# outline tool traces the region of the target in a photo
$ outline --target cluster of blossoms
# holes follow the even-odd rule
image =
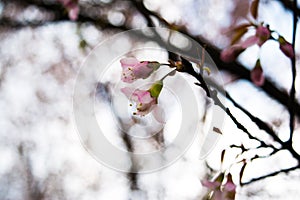
[[[158,98],[163,86],[163,79],[156,82],[147,90],[134,89],[129,87],[122,88],[121,91],[132,101],[136,104],[136,109],[137,111],[132,114],[137,115],[143,116],[149,113],[154,109],[155,109],[158,102]],[[148,78],[151,74],[159,68],[161,64],[157,62],[144,61],[140,61],[132,57],[128,57],[130,58],[125,58],[120,60],[122,68],[122,75],[121,80],[127,83],[131,83],[139,79],[144,79]]]
[[[232,41],[231,46],[223,50],[220,55],[221,59],[225,62],[232,62],[245,50],[251,46],[256,45],[260,47],[264,44],[269,40],[274,40],[278,42],[280,50],[289,58],[293,58],[295,55],[293,47],[289,42],[285,40],[283,36],[276,34],[276,38],[271,35],[277,31],[270,30],[269,25],[262,23],[258,24],[254,22],[249,21],[249,23],[243,24],[237,27],[233,30],[234,34]],[[258,86],[263,85],[264,81],[263,71],[258,57],[255,67],[251,70],[251,78],[254,84]],[[237,42],[251,29],[249,28],[255,28],[255,35],[253,35],[241,42]],[[257,16],[257,11],[258,1],[253,1],[251,7],[252,9],[255,3],[256,9],[255,13],[251,12],[252,15],[255,19]]]
[[[68,12],[68,15],[70,19],[74,21],[77,20],[79,12],[79,9],[78,0],[58,0],[65,8]]]
[[[207,195],[207,199],[214,200],[233,200],[235,199],[236,191],[236,185],[233,183],[232,176],[229,172],[226,177],[227,180],[225,184],[221,184],[224,182],[225,175],[224,173],[220,173],[218,177],[213,181],[209,181],[207,180],[201,181],[202,185],[207,188],[209,189],[209,191]]]

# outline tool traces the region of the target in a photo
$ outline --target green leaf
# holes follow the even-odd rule
[[[149,90],[150,93],[152,97],[157,98],[158,98],[159,95],[161,91],[163,86],[163,82],[161,81],[162,80],[158,81],[151,86]]]
[[[236,31],[235,32],[232,38],[231,45],[232,45],[239,41],[244,34],[248,31],[247,27],[242,27],[244,28],[239,29]]]
[[[83,49],[87,46],[87,42],[83,39],[82,39],[79,44],[79,46],[82,50]]]
[[[222,171],[215,180],[216,181],[220,183],[222,183],[225,175]]]

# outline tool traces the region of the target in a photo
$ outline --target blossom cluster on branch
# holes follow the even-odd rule
[[[231,42],[231,46],[225,49],[221,53],[221,59],[225,62],[232,62],[236,60],[238,56],[248,48],[254,45],[258,45],[260,47],[265,44],[269,40],[273,40],[278,42],[280,50],[288,57],[292,59],[295,55],[294,50],[291,44],[282,36],[274,30],[271,30],[268,24],[266,24],[263,22],[258,22],[257,19],[258,5],[259,5],[257,0],[254,0],[251,5],[251,11],[250,9],[251,17],[255,20],[248,19],[248,22],[242,24],[238,26],[233,29],[233,34]],[[251,72],[251,78],[254,84],[258,86],[262,86],[264,84],[264,80],[263,69],[260,63],[260,58],[258,58],[254,67]],[[255,34],[249,37],[242,41],[240,41],[243,36],[251,29],[255,29]]]

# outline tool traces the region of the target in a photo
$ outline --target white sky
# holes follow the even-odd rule
[[[100,164],[83,148],[77,135],[72,117],[72,96],[74,84],[78,70],[87,53],[78,48],[79,41],[75,25],[70,23],[62,23],[42,27],[31,30],[27,28],[2,36],[0,50],[1,59],[0,64],[1,81],[0,92],[0,126],[0,156],[2,160],[0,166],[0,186],[0,199],[23,199],[22,195],[26,195],[24,168],[24,163],[17,153],[16,145],[23,143],[28,150],[34,176],[39,180],[46,180],[51,174],[55,174],[57,182],[53,181],[48,187],[49,191],[55,194],[60,187],[64,190],[68,199],[127,199],[131,197],[135,199],[160,199],[163,194],[165,199],[196,199],[203,189],[200,182],[204,175],[204,161],[198,159],[199,148],[199,137],[182,159],[165,169],[151,174],[140,175],[137,182],[142,191],[131,193],[129,187],[129,183],[126,174],[110,169]],[[218,34],[221,28],[228,25],[227,15],[230,8],[226,1],[203,1],[203,7],[194,6],[191,0],[166,0],[163,4],[158,0],[149,1],[145,5],[150,9],[159,10],[166,19],[171,22],[178,22],[182,19],[187,22],[192,33],[204,35],[210,39],[214,39],[217,44],[223,44]],[[259,90],[245,81],[239,81],[225,86],[237,101],[267,122],[284,120],[282,124],[276,130],[285,133],[288,128],[288,113],[284,108],[271,100]],[[250,193],[254,195],[251,199],[294,199],[298,197],[299,173],[293,172],[290,176],[282,175],[264,181],[238,190],[237,199],[247,199],[246,195]],[[281,53],[275,43],[270,42],[263,47],[260,53],[265,73],[283,88],[289,89],[291,80],[290,63]],[[261,18],[289,40],[291,39],[291,15],[280,7],[278,3],[274,1],[260,8]],[[222,130],[224,134],[220,139],[217,146],[207,159],[212,168],[219,169],[220,151],[233,142],[239,145],[244,139],[228,117]],[[283,168],[295,163],[287,155],[278,156],[267,162],[259,162],[249,165],[245,174],[246,179],[268,171]],[[93,46],[108,37],[90,25],[82,29],[82,36]],[[240,61],[248,67],[253,66],[258,54],[257,49],[251,48],[241,55]],[[248,127],[259,134],[264,134],[257,130],[245,116],[232,108],[234,114]],[[228,162],[223,166],[230,165],[229,161],[234,159],[234,149],[227,155]],[[19,179],[7,178],[7,174],[14,175]],[[295,139],[299,139],[299,128],[295,133]],[[299,78],[295,87],[299,90]],[[234,171],[238,170],[240,166],[231,168]],[[141,58],[148,59],[146,55],[141,54]],[[234,176],[234,182],[239,180]],[[207,17],[201,19],[202,14]],[[299,38],[299,30],[296,37]]]

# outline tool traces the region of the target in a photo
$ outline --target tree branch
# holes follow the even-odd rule
[[[277,171],[274,172],[269,174],[265,175],[255,178],[254,178],[247,182],[242,182],[241,185],[242,186],[248,185],[254,182],[264,179],[275,176],[281,173],[287,173],[294,170],[299,169],[300,167],[299,165],[295,166],[290,168],[284,169]]]
[[[287,9],[293,11],[296,15],[296,16],[300,17],[300,9],[296,6],[297,7],[293,6],[296,4],[292,3],[295,1],[287,0],[277,0]]]
[[[213,45],[201,36],[194,36],[188,33],[187,29],[184,27],[176,27],[176,31],[177,30],[182,33],[189,36],[203,46],[206,46],[206,50],[212,58],[219,69],[228,71],[232,74],[237,76],[240,78],[247,80],[253,85],[250,75],[250,71],[245,67],[236,61],[231,63],[227,63],[223,62],[220,58],[220,49]],[[274,86],[271,80],[266,78],[264,84],[261,88],[264,92],[288,109],[289,107],[289,101],[290,97],[286,92],[281,90]],[[159,20],[163,24],[171,29],[175,28],[171,25],[165,20],[157,13],[150,11],[144,6],[143,2],[139,0],[136,4],[140,5],[139,6],[139,11],[144,15],[151,15]],[[300,117],[300,106],[299,102],[295,102],[293,108],[298,117]]]
[[[295,89],[296,71],[296,54],[295,56],[291,58],[292,74],[292,85],[290,91],[289,107],[290,119],[289,126],[290,124],[290,131],[289,142],[292,143],[294,128],[294,123],[295,113],[294,109],[295,97]],[[297,21],[298,23],[297,16],[297,0],[294,0],[293,7],[293,34],[292,43],[294,54],[295,52],[296,33],[297,27]]]

